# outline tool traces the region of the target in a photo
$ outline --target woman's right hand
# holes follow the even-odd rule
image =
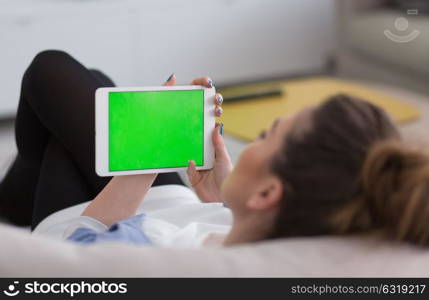
[[[233,166],[222,136],[220,132],[221,123],[216,123],[212,136],[215,152],[215,158],[214,167],[209,170],[196,170],[196,166],[194,161],[190,161],[187,171],[188,178],[197,195],[202,202],[223,202],[220,191],[222,183],[231,171]]]

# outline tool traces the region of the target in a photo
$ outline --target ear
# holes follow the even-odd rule
[[[278,205],[281,200],[283,192],[283,185],[279,178],[274,176],[270,176],[261,186],[254,195],[252,195],[246,204],[247,208],[251,210],[258,210],[260,211],[265,210],[269,210],[274,208]]]

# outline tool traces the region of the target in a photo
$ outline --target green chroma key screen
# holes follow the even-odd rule
[[[203,166],[204,157],[204,90],[170,90],[168,91],[147,91],[109,92],[109,171],[118,171],[160,168],[187,167],[189,160],[194,160],[197,166]]]

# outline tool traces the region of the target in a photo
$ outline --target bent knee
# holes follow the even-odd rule
[[[57,50],[46,50],[37,54],[34,58],[30,65],[27,69],[24,75],[22,85],[24,91],[41,92],[48,89],[53,80],[58,76],[58,72],[64,65],[68,65],[73,59],[70,55],[63,51]]]

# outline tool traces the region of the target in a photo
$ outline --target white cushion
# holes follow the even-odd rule
[[[327,276],[352,277],[356,276],[393,277],[397,276],[414,277],[429,277],[429,251],[425,249],[366,241],[356,238],[307,238],[287,239],[229,248],[206,248],[193,250],[165,249],[132,246],[123,244],[105,244],[86,247],[51,239],[43,236],[33,236],[22,230],[3,225],[0,228],[1,245],[0,266],[0,276],[23,277],[80,277],[84,276],[95,277],[108,277],[193,276],[309,276]]]

